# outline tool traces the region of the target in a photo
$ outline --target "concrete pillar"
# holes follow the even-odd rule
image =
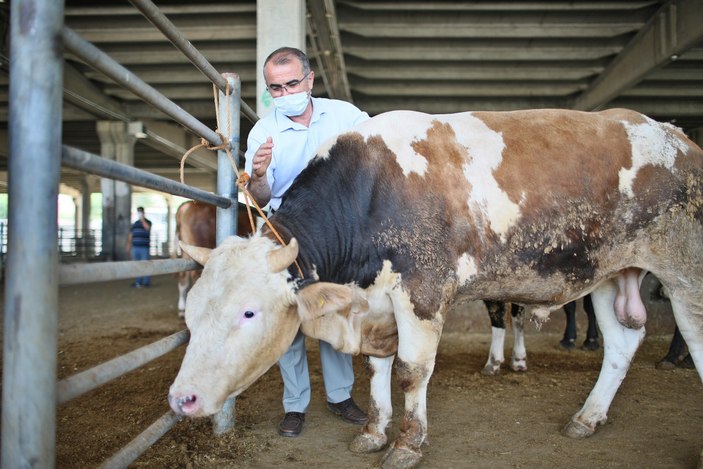
[[[128,236],[131,225],[132,209],[132,185],[119,181],[115,181],[115,249],[118,260],[126,260],[131,259],[127,250],[127,244]],[[113,137],[116,143],[116,162],[134,166],[134,147],[136,142],[136,138],[128,133],[126,123],[115,122],[113,128]]]
[[[257,101],[256,112],[262,118],[273,109],[273,101],[266,90],[266,86],[263,76],[263,67],[266,57],[277,48],[285,46],[295,47],[306,52],[306,5],[304,0],[257,0]]]
[[[115,181],[107,178],[101,178],[102,206],[102,254],[105,260],[116,260],[115,247]],[[101,143],[101,157],[115,161],[115,145],[111,137],[110,126],[113,121],[98,121],[96,125],[96,130]]]
[[[128,260],[128,256],[126,244],[131,223],[131,185],[119,181],[115,181],[103,178],[100,183],[103,191],[103,252],[109,260]],[[133,165],[134,161],[134,145],[137,139],[129,134],[126,122],[100,121],[97,124],[97,132],[101,142],[101,156],[108,158],[124,164]]]

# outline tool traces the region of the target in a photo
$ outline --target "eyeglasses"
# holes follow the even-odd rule
[[[285,89],[288,93],[292,89],[293,89],[300,85],[308,76],[311,72],[307,72],[301,79],[297,80],[292,80],[282,85],[280,84],[268,84],[267,87],[268,91],[278,93]]]

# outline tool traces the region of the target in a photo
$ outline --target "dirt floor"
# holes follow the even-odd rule
[[[457,305],[456,317],[445,331],[428,394],[429,437],[421,468],[583,468],[606,467],[649,468],[695,468],[703,443],[703,387],[694,369],[656,370],[654,365],[667,351],[671,330],[648,336],[612,405],[608,421],[591,439],[575,440],[560,436],[560,429],[581,406],[598,375],[603,352],[562,351],[556,347],[563,327],[563,314],[556,314],[541,332],[528,325],[528,372],[519,374],[506,369],[499,377],[489,377],[479,374],[487,356],[491,328],[487,316],[467,311],[481,307],[474,304]],[[280,375],[276,366],[236,400],[237,427],[227,436],[214,437],[209,419],[183,420],[129,467],[168,468],[373,468],[382,454],[356,455],[346,448],[359,428],[343,422],[326,411],[316,346],[310,342],[313,397],[302,436],[292,439],[278,437],[275,427],[282,416]],[[59,378],[63,378],[185,328],[176,313],[176,285],[173,276],[159,276],[149,289],[130,289],[128,280],[60,288]],[[185,347],[179,349],[110,384],[61,406],[58,411],[57,468],[84,468],[97,466],[169,410],[166,398],[168,388],[178,370]],[[364,407],[368,400],[368,380],[359,357],[355,357],[356,383],[353,397]],[[388,435],[396,436],[403,397],[394,387],[395,420]]]

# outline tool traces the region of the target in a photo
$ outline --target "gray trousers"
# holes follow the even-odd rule
[[[305,343],[305,336],[299,330],[292,345],[279,361],[279,366],[284,385],[283,404],[285,412],[305,412],[310,401],[310,380]],[[354,378],[351,355],[336,351],[329,343],[320,340],[319,344],[323,378],[328,402],[337,403],[348,399],[351,395]]]

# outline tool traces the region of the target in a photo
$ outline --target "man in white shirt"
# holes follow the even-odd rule
[[[281,203],[282,196],[315,153],[316,149],[326,140],[369,118],[368,114],[344,101],[311,97],[314,75],[306,55],[297,48],[283,47],[271,53],[264,63],[264,78],[275,105],[275,110],[255,124],[248,137],[245,169],[251,176],[248,189],[260,207],[269,204],[271,212],[277,210]],[[285,415],[278,428],[279,435],[293,437],[300,435],[305,419],[305,413],[310,400],[310,382],[305,345],[305,336],[299,331],[290,348],[279,362],[284,385],[283,403]],[[327,342],[320,341],[320,352],[328,409],[348,422],[364,425],[368,417],[353,401],[351,394],[354,378],[351,356],[334,350]]]

